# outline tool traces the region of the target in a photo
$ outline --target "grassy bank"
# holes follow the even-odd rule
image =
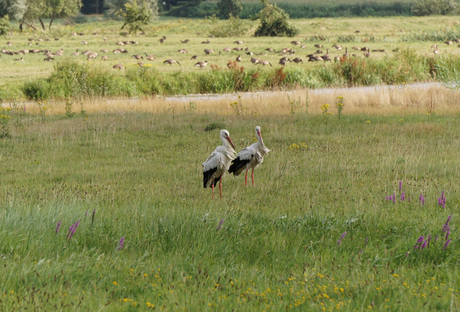
[[[2,309],[85,310],[207,310],[228,311],[333,310],[426,311],[459,309],[459,166],[459,115],[456,109],[427,114],[408,108],[388,114],[366,114],[366,107],[357,107],[352,114],[346,95],[340,120],[334,102],[326,109],[322,102],[310,102],[309,115],[302,109],[280,114],[260,106],[257,114],[248,110],[219,113],[203,113],[198,106],[182,112],[171,108],[162,113],[126,112],[77,114],[72,117],[18,109],[1,112],[7,118],[8,135],[0,139],[0,159],[2,166],[0,193],[2,284],[0,305]],[[228,128],[238,150],[252,143],[254,125],[261,125],[265,143],[272,151],[255,173],[256,187],[244,187],[243,177],[226,176],[223,183],[224,199],[211,200],[210,190],[202,189],[201,163],[219,143],[219,128]]]
[[[227,68],[213,67],[210,71],[176,72],[162,73],[154,68],[134,66],[128,69],[122,75],[94,66],[69,61],[56,64],[53,74],[45,80],[40,79],[27,83],[16,90],[8,86],[0,88],[0,100],[9,101],[24,98],[31,100],[126,96],[124,97],[161,95],[212,94],[270,90],[291,90],[297,88],[314,88],[384,85],[403,85],[407,83],[435,80],[447,82],[458,82],[460,78],[457,57],[419,57],[412,51],[406,50],[400,52],[396,57],[376,60],[353,57],[342,57],[334,63],[324,64],[309,68],[293,67],[282,67],[268,68],[254,67],[246,68],[234,61],[229,63]]]

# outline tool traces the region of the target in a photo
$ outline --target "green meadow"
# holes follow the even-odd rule
[[[460,311],[459,237],[460,199],[460,122],[458,90],[405,88],[407,82],[458,81],[460,48],[442,43],[460,32],[458,16],[414,18],[319,19],[292,21],[302,30],[298,38],[254,38],[249,33],[258,25],[248,20],[247,33],[231,38],[208,38],[211,31],[226,22],[213,20],[161,20],[145,29],[144,35],[123,35],[119,24],[92,17],[91,23],[79,25],[55,25],[50,32],[14,32],[3,40],[0,48],[15,51],[34,48],[65,51],[52,62],[43,62],[44,54],[2,55],[0,65],[0,311],[442,311]],[[255,186],[244,186],[244,176],[224,176],[222,198],[211,199],[211,190],[203,188],[202,164],[220,143],[219,130],[228,129],[237,151],[255,142],[254,127],[260,125],[265,144],[271,150],[255,173]],[[293,47],[290,40],[300,40],[307,48],[296,47],[296,56],[303,57],[317,49],[313,44],[322,44],[333,57],[345,53],[331,48],[336,42],[357,55],[336,63],[288,63],[283,77],[277,52],[262,56],[273,63],[272,67],[253,65],[246,54],[236,69],[227,69],[227,61],[236,59],[238,52],[223,53],[223,47],[236,47],[235,39],[257,54],[269,48]],[[248,99],[235,93],[236,102],[224,97],[218,102],[211,98],[183,100],[162,95],[278,90],[277,95]],[[344,94],[314,95],[304,88],[357,86],[387,83],[400,85],[386,92],[358,90]],[[351,48],[358,45],[387,51],[366,57]],[[156,59],[140,67],[133,54],[155,54]],[[117,41],[138,41],[126,47],[128,54],[113,54]],[[110,50],[89,61],[80,53],[85,49]],[[254,79],[248,88],[233,89],[237,77]],[[294,89],[307,92],[301,99],[285,91]],[[178,59],[182,66],[163,64],[166,58]],[[193,65],[206,58],[210,64],[201,70]],[[243,74],[226,82],[230,70]],[[204,48],[213,48],[216,52],[205,56]],[[112,69],[114,64],[123,64],[126,70]],[[440,52],[434,55],[432,45],[437,44]],[[186,55],[177,51],[182,48],[190,50]],[[98,87],[112,92],[98,93]]]
[[[455,311],[459,309],[459,161],[459,114],[411,113],[387,115],[347,114],[346,98],[340,120],[334,107],[328,108],[334,115],[297,113],[273,115],[263,111],[259,114],[151,113],[102,113],[69,117],[9,111],[9,136],[0,140],[0,160],[2,164],[0,216],[1,310],[146,311],[151,309],[177,311],[281,311],[358,311],[367,310],[390,311]],[[261,125],[265,143],[272,151],[255,172],[255,186],[244,187],[244,177],[224,176],[222,198],[211,199],[211,191],[202,187],[201,164],[219,143],[219,128],[228,129],[238,150],[254,142],[254,125]]]

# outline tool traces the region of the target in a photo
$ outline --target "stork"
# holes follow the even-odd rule
[[[254,187],[254,171],[257,166],[263,162],[263,157],[269,153],[270,151],[264,144],[261,134],[261,130],[260,126],[256,126],[255,130],[257,138],[257,142],[241,150],[233,161],[229,169],[229,173],[232,173],[236,176],[242,173],[243,170],[246,169],[245,180],[245,186],[247,186],[247,178],[248,170],[252,169],[251,177],[252,179],[252,184]]]
[[[206,160],[203,164],[203,183],[204,189],[211,185],[212,191],[212,198],[214,198],[214,187],[218,181],[219,183],[220,196],[222,199],[222,179],[223,175],[228,169],[232,160],[236,158],[236,153],[234,145],[227,130],[221,130],[220,137],[222,141],[222,145],[217,147],[214,151]]]

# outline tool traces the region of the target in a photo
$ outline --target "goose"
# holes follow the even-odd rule
[[[152,61],[156,60],[155,59],[155,55],[153,54],[148,55],[147,53],[143,53],[146,55],[146,59]]]
[[[197,62],[194,66],[202,68],[208,65],[208,62],[206,61],[202,62],[204,61],[199,61],[201,62]]]
[[[166,60],[162,63],[171,65],[173,64],[176,64],[181,65],[179,62],[173,59],[168,59]]]

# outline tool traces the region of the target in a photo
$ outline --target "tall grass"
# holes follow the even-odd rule
[[[434,69],[437,76],[448,85],[456,89],[460,89],[460,66],[459,62],[451,57],[444,57],[436,60],[433,65]]]
[[[59,99],[71,97],[77,98],[86,97],[152,95],[166,95],[208,93],[227,93],[253,91],[277,88],[294,88],[299,87],[316,88],[330,86],[354,86],[361,85],[365,86],[383,84],[395,84],[424,81],[434,76],[427,57],[418,56],[415,52],[406,49],[392,57],[388,57],[381,59],[369,59],[356,57],[342,58],[336,63],[325,64],[311,68],[281,67],[273,69],[266,69],[253,67],[249,69],[230,61],[226,69],[213,65],[210,71],[178,72],[161,73],[157,70],[147,67],[132,67],[127,70],[124,75],[118,75],[100,68],[74,62],[65,62],[57,64],[53,73],[48,79],[33,81],[25,84],[23,88],[24,95],[29,99],[39,100],[54,98]],[[442,75],[436,78],[447,80],[456,78],[448,75]],[[450,61],[455,62],[454,56]]]
[[[412,32],[409,34],[400,36],[403,42],[414,41],[424,41],[437,42],[442,41],[453,40],[460,37],[460,26],[451,26],[453,27],[448,27],[440,29],[429,31],[424,31]]]
[[[327,117],[317,114],[252,114],[247,110],[243,115],[187,112],[154,114],[134,112],[93,114],[79,117],[50,116],[46,118],[18,111],[14,112],[10,138],[0,140],[2,167],[0,194],[2,281],[0,306],[5,310],[22,309],[61,310],[147,310],[151,309],[239,311],[322,310],[352,311],[361,309],[394,310],[401,309],[423,311],[458,309],[458,263],[459,186],[458,113],[368,115],[361,113],[349,114],[346,95],[340,121],[335,114]],[[238,150],[253,142],[253,125],[261,125],[265,143],[272,151],[255,173],[256,187],[245,187],[241,177],[225,176],[223,183],[224,199],[211,200],[209,191],[201,187],[201,163],[219,142],[218,130],[204,131],[207,126],[219,122],[228,129]],[[449,215],[451,243],[446,249],[443,227]],[[428,248],[414,248],[420,236],[433,238]],[[444,191],[447,206],[438,206],[438,199]],[[66,235],[79,220],[79,224],[71,238]],[[393,193],[397,196],[395,203],[384,199]],[[310,100],[310,107],[318,107],[324,103]],[[427,199],[423,205],[418,200],[420,193]],[[124,247],[118,244],[124,236]]]

